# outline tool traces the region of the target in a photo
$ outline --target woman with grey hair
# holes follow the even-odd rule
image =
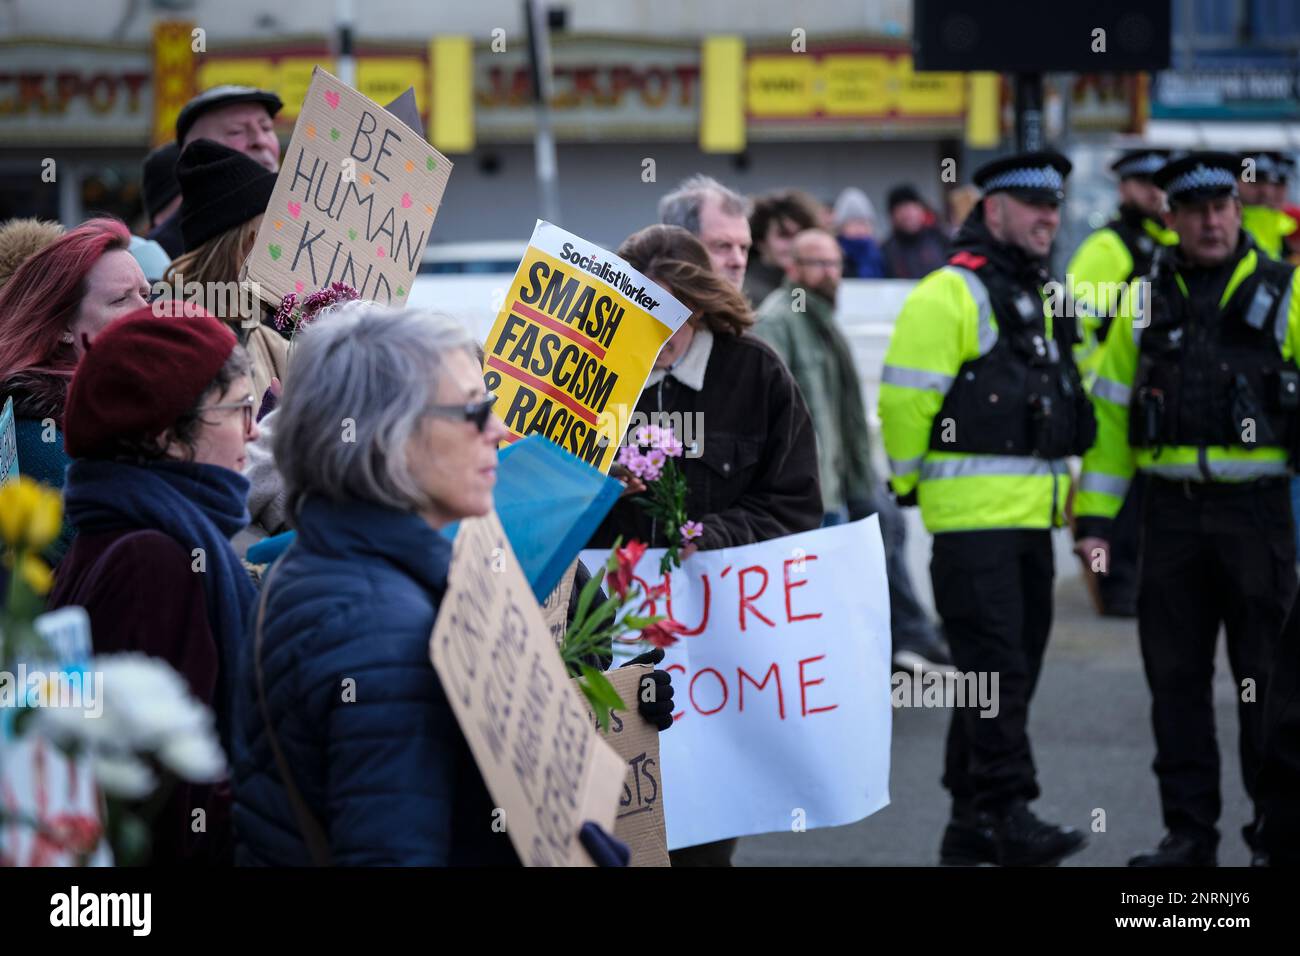
[[[266,576],[240,678],[234,760],[236,861],[245,865],[441,865],[518,864],[508,836],[494,825],[494,806],[427,653],[445,588],[453,547],[441,532],[449,523],[492,510],[498,445],[508,432],[491,411],[496,396],[486,393],[473,341],[459,324],[447,317],[356,302],[326,312],[300,334],[290,360],[291,383],[278,409],[272,445],[296,539]],[[618,851],[613,840],[589,823],[581,835],[594,857]]]
[[[321,317],[301,334],[291,359],[293,383],[280,405],[273,447],[297,539],[270,572],[252,622],[253,636],[241,671],[234,750],[238,863],[257,865],[444,865],[518,862],[507,836],[492,830],[492,803],[428,657],[428,642],[447,583],[452,544],[440,532],[448,523],[491,510],[498,444],[506,432],[492,412],[469,335],[451,319],[416,311],[395,311],[370,303],[354,303]]]

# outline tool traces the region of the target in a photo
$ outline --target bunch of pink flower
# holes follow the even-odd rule
[[[633,436],[633,443],[621,447],[616,460],[635,476],[645,481],[654,481],[658,480],[668,459],[682,457],[683,447],[671,426],[646,425],[637,429]]]

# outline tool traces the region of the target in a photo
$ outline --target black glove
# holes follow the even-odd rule
[[[579,834],[580,843],[598,867],[626,867],[630,860],[631,852],[626,844],[604,831],[598,824],[588,821],[582,825]]]
[[[643,684],[637,688],[638,711],[643,718],[656,726],[661,733],[673,725],[673,690],[670,674],[664,670],[654,669],[649,676],[654,682],[653,692],[649,701],[645,700],[642,691]],[[662,648],[656,648],[626,662],[622,667],[645,664],[652,665],[662,662],[665,655]]]
[[[904,495],[899,495],[895,494],[895,501],[899,507],[904,507],[915,506],[918,504],[917,491],[916,488]]]

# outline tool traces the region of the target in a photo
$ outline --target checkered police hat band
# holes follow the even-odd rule
[[[1063,185],[1063,179],[1060,173],[1055,167],[1049,165],[1038,168],[1028,167],[1004,171],[989,178],[984,184],[984,191],[989,192],[1002,189],[1033,189],[1059,191]]]
[[[1168,184],[1166,191],[1170,195],[1196,190],[1227,188],[1234,189],[1236,184],[1236,174],[1226,169],[1200,165],[1182,174]]]
[[[1122,176],[1151,175],[1164,166],[1168,161],[1165,157],[1155,154],[1148,155],[1134,158],[1121,163],[1117,167],[1118,174]]]

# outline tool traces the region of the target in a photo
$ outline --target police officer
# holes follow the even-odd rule
[[[1086,557],[1105,556],[1112,523],[1135,469],[1146,476],[1138,602],[1138,629],[1145,671],[1152,695],[1157,774],[1167,835],[1155,850],[1132,858],[1134,866],[1214,865],[1221,805],[1211,688],[1218,631],[1226,627],[1229,662],[1239,688],[1240,754],[1245,788],[1252,797],[1261,753],[1262,712],[1274,646],[1296,586],[1295,551],[1287,477],[1300,400],[1300,372],[1294,361],[1300,342],[1300,299],[1294,267],[1267,258],[1242,229],[1236,154],[1195,153],[1164,166],[1155,180],[1166,192],[1179,245],[1159,252],[1148,275],[1133,286],[1105,343],[1093,392],[1099,436],[1086,457],[1076,504],[1078,550]],[[1243,831],[1253,847],[1254,825]]]
[[[1074,356],[1086,383],[1090,385],[1100,358],[1100,349],[1114,317],[1119,290],[1124,289],[1133,278],[1147,273],[1156,249],[1177,243],[1177,235],[1162,225],[1165,196],[1152,177],[1172,157],[1169,150],[1144,148],[1126,151],[1109,166],[1119,180],[1120,204],[1116,218],[1084,239],[1068,264],[1066,280],[1071,289],[1081,339]],[[1137,531],[1140,490],[1136,482],[1115,521],[1108,573],[1097,580],[1102,614],[1128,618],[1136,616]]]
[[[952,815],[940,848],[941,863],[954,864],[1048,865],[1079,849],[1086,839],[1080,831],[1039,821],[1027,805],[1040,795],[1027,734],[1028,706],[1036,685],[1051,623],[1053,563],[1050,529],[1062,525],[1070,479],[1065,459],[1089,447],[1096,427],[1072,355],[1075,323],[1052,316],[1044,297],[1049,252],[1059,225],[1064,180],[1072,165],[1063,155],[1051,151],[1016,154],[981,166],[973,179],[985,194],[958,232],[949,264],[924,278],[909,295],[897,320],[883,370],[878,409],[894,488],[902,503],[919,502],[924,522],[934,536],[931,573],[936,602],[957,668],[964,672],[998,672],[1000,707],[995,717],[966,708],[954,709],[947,742],[943,783],[952,795]]]
[[[1286,199],[1287,184],[1293,165],[1291,158],[1275,150],[1241,153],[1239,167],[1240,171],[1239,192],[1242,209],[1242,226],[1264,253],[1275,259],[1283,259],[1285,252],[1285,238],[1295,232],[1300,224],[1281,209]]]

